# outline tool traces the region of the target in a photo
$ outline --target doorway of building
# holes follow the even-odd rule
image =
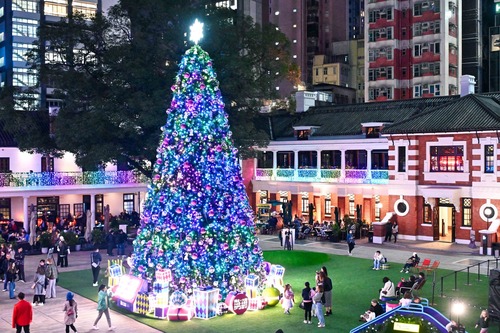
[[[437,211],[439,217],[433,221],[438,224],[434,229],[438,233],[437,237],[433,238],[441,241],[450,242],[455,242],[455,207],[451,204],[440,204]]]

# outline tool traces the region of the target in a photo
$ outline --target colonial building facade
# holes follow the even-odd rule
[[[477,243],[484,238],[487,243],[483,251],[491,253],[491,243],[496,241],[496,222],[500,205],[500,172],[498,160],[500,135],[500,94],[456,96],[363,104],[311,108],[306,112],[294,115],[277,114],[268,116],[264,124],[270,131],[272,140],[267,148],[261,150],[257,159],[244,161],[243,168],[253,205],[272,200],[292,202],[292,213],[309,219],[309,203],[314,205],[313,220],[330,220],[347,215],[361,219],[375,227],[374,242],[382,242],[384,222],[397,220],[402,239],[432,241],[437,240],[470,244],[472,235]]]

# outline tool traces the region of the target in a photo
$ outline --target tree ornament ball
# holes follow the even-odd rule
[[[279,302],[279,297],[280,293],[279,290],[273,287],[267,287],[262,293],[262,295],[265,299],[268,305],[269,306],[273,307],[277,305]]]

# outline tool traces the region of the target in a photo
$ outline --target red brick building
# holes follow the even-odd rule
[[[301,114],[270,114],[262,123],[270,132],[272,140],[256,159],[244,161],[243,169],[252,205],[273,200],[292,203],[292,213],[308,219],[310,214],[309,203],[314,205],[313,220],[333,220],[346,214],[364,221],[375,226],[375,242],[382,242],[382,225],[388,220],[398,220],[400,238],[414,240],[445,241],[469,244],[472,233],[478,245],[484,235],[489,244],[485,251],[491,254],[491,241],[496,242],[497,221],[500,204],[500,171],[498,162],[500,134],[500,94],[454,96],[352,105],[317,107]],[[479,232],[488,228],[496,230],[492,232]]]

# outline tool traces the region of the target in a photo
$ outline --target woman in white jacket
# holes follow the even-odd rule
[[[388,298],[392,298],[396,296],[395,291],[395,287],[393,283],[388,277],[384,277],[383,280],[384,285],[382,289],[380,290],[380,294],[379,299],[383,300]]]

